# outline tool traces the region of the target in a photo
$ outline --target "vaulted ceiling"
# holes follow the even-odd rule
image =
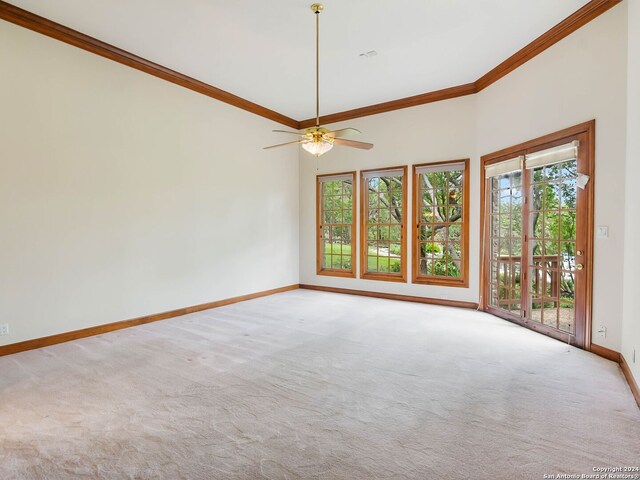
[[[321,17],[321,112],[328,114],[473,82],[507,58],[586,4],[585,0],[324,0],[325,10]],[[9,0],[12,4],[293,118],[301,120],[315,116],[314,56],[315,26],[309,0],[278,0],[274,1],[238,0],[58,0]],[[364,57],[359,55],[374,50],[376,56]]]

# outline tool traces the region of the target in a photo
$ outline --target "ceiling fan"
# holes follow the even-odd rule
[[[300,138],[296,141],[265,147],[265,149],[275,148],[288,145],[301,144],[306,151],[316,156],[320,156],[332,149],[334,145],[338,145],[368,150],[372,148],[374,144],[354,141],[342,138],[342,137],[360,133],[359,130],[352,128],[346,128],[334,131],[328,129],[320,126],[319,105],[319,16],[325,7],[321,4],[315,3],[310,6],[316,17],[316,125],[307,129],[302,133],[280,130],[273,130],[273,132],[292,134],[296,135]]]

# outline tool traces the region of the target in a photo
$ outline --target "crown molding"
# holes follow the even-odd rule
[[[298,128],[298,121],[215,87],[148,60],[62,25],[0,0],[0,18],[7,21],[82,49],[125,65],[223,102],[292,128]]]
[[[591,0],[591,1],[562,21],[481,77],[475,82],[478,93],[517,68],[560,41],[575,31],[607,11],[623,0]]]
[[[276,122],[294,129],[302,129],[315,125],[315,118],[299,121],[220,89],[150,61],[126,51],[0,0],[0,19],[7,21],[136,69]],[[450,99],[478,93],[616,5],[623,0],[591,0],[591,1],[478,79],[474,82],[350,110],[327,115],[320,117],[320,123],[324,125]]]
[[[478,93],[474,82],[462,85],[395,100],[319,117],[321,125],[323,125],[387,112],[439,101],[473,94]],[[300,128],[307,128],[315,125],[316,118],[300,121]]]

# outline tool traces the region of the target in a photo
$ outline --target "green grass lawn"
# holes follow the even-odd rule
[[[400,259],[392,258],[380,257],[378,258],[370,256],[368,258],[368,270],[373,272],[377,271],[382,272],[400,272]],[[377,253],[374,251],[369,251],[373,256]]]
[[[400,258],[392,258],[391,259],[384,257],[376,258],[377,252],[375,249],[369,249],[368,264],[368,271],[395,272],[400,272]],[[351,245],[345,245],[325,243],[324,251],[325,255],[331,254],[338,255],[343,254],[341,255],[351,256]]]
[[[342,251],[342,255],[351,255],[351,245],[345,245],[325,243],[324,254],[335,254],[340,255]]]

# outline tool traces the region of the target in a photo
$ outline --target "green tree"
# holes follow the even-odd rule
[[[459,265],[460,257],[459,244],[461,233],[461,225],[453,225],[462,220],[463,170],[447,172],[433,172],[421,175],[421,187],[422,195],[421,202],[422,210],[421,214],[423,226],[420,230],[420,246],[421,270],[430,273],[429,262],[433,255],[433,275],[448,276],[456,277],[460,276]]]

